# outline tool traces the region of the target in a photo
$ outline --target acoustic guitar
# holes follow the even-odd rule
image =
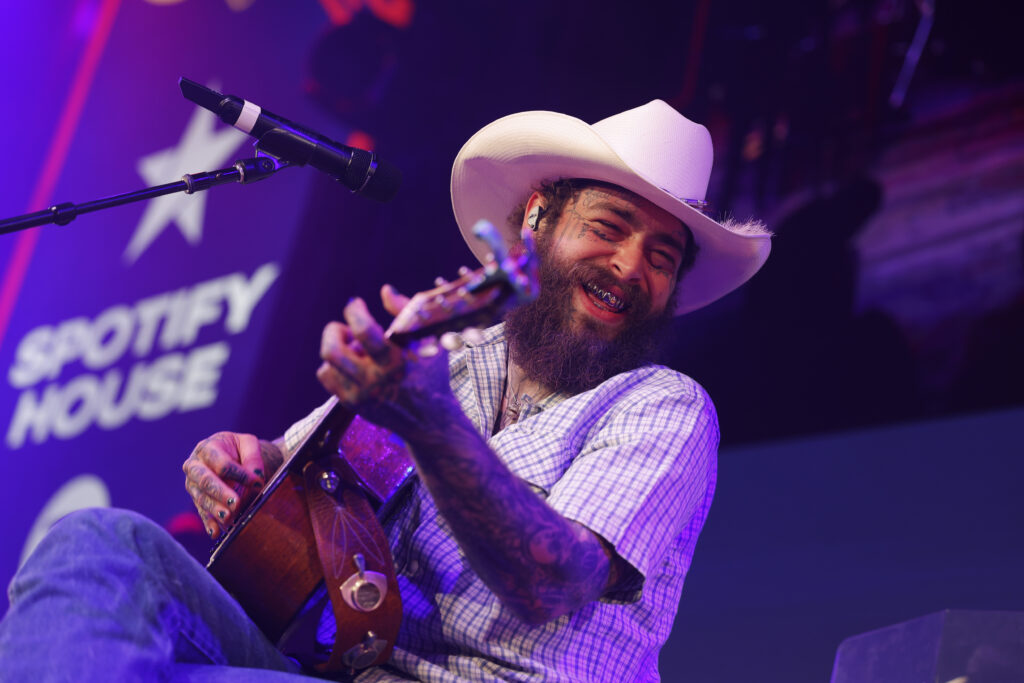
[[[386,430],[365,421],[334,400],[319,424],[292,454],[214,546],[207,566],[212,575],[234,596],[265,635],[283,649],[290,643],[316,640],[313,630],[326,593],[334,613],[337,630],[332,647],[301,653],[300,662],[322,673],[348,672],[385,662],[390,655],[400,625],[401,603],[392,557],[379,519],[415,470],[404,443]],[[492,250],[484,267],[473,272],[462,268],[459,278],[449,283],[439,279],[433,289],[414,295],[385,333],[389,340],[404,347],[419,341],[417,352],[425,356],[438,352],[437,343],[453,349],[453,330],[464,330],[463,335],[479,334],[472,326],[492,322],[502,311],[536,296],[538,288],[532,239],[526,235],[524,252],[514,257],[505,253],[500,236],[491,224],[481,220],[473,230]]]

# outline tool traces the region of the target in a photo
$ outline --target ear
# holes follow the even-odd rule
[[[521,229],[521,233],[528,231],[536,231],[545,209],[545,199],[537,192],[533,192],[526,203]]]

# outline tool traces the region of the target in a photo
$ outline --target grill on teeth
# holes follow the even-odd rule
[[[588,283],[586,288],[612,309],[616,311],[621,311],[624,307],[623,302],[616,296],[592,284]]]

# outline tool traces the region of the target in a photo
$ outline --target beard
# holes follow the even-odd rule
[[[539,269],[540,293],[537,299],[514,310],[506,318],[505,332],[512,360],[523,370],[526,376],[553,391],[576,394],[593,388],[614,375],[654,362],[659,355],[672,315],[672,300],[661,315],[650,316],[651,298],[637,285],[625,285],[605,269],[588,263],[577,263],[569,267],[543,257]],[[604,339],[599,323],[580,314],[575,330],[573,322],[572,296],[575,289],[589,282],[607,291],[614,287],[620,288],[629,307],[623,313],[625,323],[613,339]]]

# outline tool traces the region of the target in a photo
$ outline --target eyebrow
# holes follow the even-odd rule
[[[655,239],[653,240],[664,243],[678,251],[681,257],[685,255],[686,252],[684,244],[673,234],[660,233],[652,238]]]
[[[629,209],[625,209],[608,200],[596,200],[592,205],[595,209],[606,210],[611,212],[630,223],[634,225],[637,221],[635,213]]]
[[[608,200],[600,200],[593,202],[593,208],[610,211],[634,226],[637,222],[636,214],[632,210],[625,209]],[[671,233],[659,233],[651,238],[658,242],[663,243],[678,250],[681,256],[685,254],[685,246],[681,240]],[[677,218],[682,228],[685,229],[682,220]]]

